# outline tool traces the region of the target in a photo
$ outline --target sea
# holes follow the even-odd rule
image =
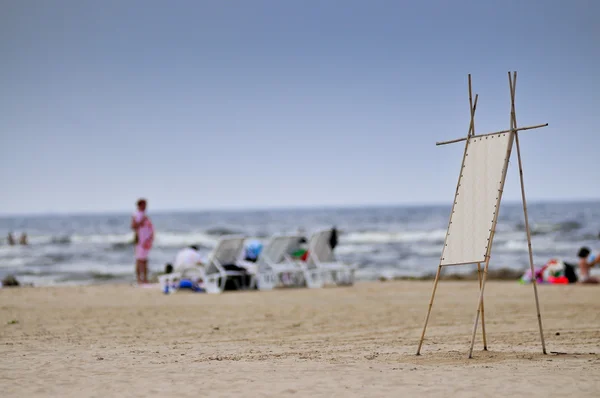
[[[357,264],[357,280],[392,279],[396,277],[424,276],[435,272],[439,263],[451,209],[450,205],[434,206],[407,206],[257,210],[247,211],[148,212],[157,232],[149,262],[150,272],[162,272],[166,263],[173,261],[177,252],[188,245],[198,245],[205,259],[220,237],[227,234],[242,234],[265,242],[272,234],[304,231],[307,235],[318,229],[336,227],[340,234],[335,253],[340,261]],[[37,286],[134,282],[133,234],[129,227],[131,213],[111,214],[0,216],[0,279],[12,274],[22,283]],[[592,202],[568,202],[528,203],[528,210],[531,228],[534,263],[539,267],[554,257],[575,263],[577,250],[583,245],[600,251],[600,201]],[[530,266],[522,205],[518,203],[502,203],[493,244],[490,268],[507,268],[522,270]],[[29,245],[8,246],[6,237],[10,231],[18,238],[23,231],[28,235]],[[471,272],[473,265],[451,267],[453,272]]]

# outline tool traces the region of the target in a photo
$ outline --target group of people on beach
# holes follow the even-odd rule
[[[131,221],[131,228],[134,232],[135,254],[135,264],[137,284],[148,284],[148,257],[153,244],[155,235],[153,225],[146,212],[147,208],[147,199],[139,199],[137,202],[137,209],[132,216]],[[600,252],[594,252],[587,247],[582,247],[577,254],[579,261],[578,265],[579,269],[579,281],[583,283],[600,283],[600,279],[590,275],[590,270],[594,267],[600,264]],[[197,246],[193,245],[181,250],[177,255],[175,261],[175,267],[171,264],[166,265],[165,272],[168,273],[175,271],[179,268],[188,268],[193,265],[204,266]],[[256,261],[262,247],[261,243],[251,242],[246,249],[246,261]],[[329,242],[334,248],[337,244],[337,232],[334,227],[332,237],[333,242]],[[23,233],[19,243],[27,245],[27,236]],[[11,233],[8,238],[10,245],[14,245],[15,241]],[[303,253],[298,253],[299,257],[306,256],[307,252],[305,248]]]
[[[136,277],[138,284],[148,284],[148,257],[153,245],[155,234],[154,228],[149,216],[147,214],[147,200],[142,198],[138,200],[136,204],[137,208],[131,219],[131,228],[134,232],[134,238],[135,250],[134,248]],[[199,249],[198,245],[192,245],[179,251],[175,259],[174,266],[170,263],[166,264],[165,273],[177,272],[181,269],[187,269],[197,266],[204,266]],[[244,260],[251,263],[257,261],[263,245],[257,241],[252,241],[246,246]],[[298,250],[290,255],[306,262],[308,254],[307,239],[302,237]],[[338,245],[338,237],[337,228],[333,227],[329,244],[333,250]]]
[[[131,221],[131,228],[134,232],[134,247],[136,278],[138,284],[148,284],[148,257],[153,245],[155,235],[153,223],[146,212],[147,208],[147,200],[142,198],[136,202],[137,209],[132,216]],[[188,267],[191,265],[203,266],[198,246],[192,245],[180,251],[177,256],[175,262],[176,268],[183,267]],[[173,266],[170,264],[166,264],[165,273],[173,272]]]
[[[9,246],[13,246],[17,244],[17,241],[14,236],[12,232],[10,232],[7,237],[7,242]],[[28,241],[27,234],[23,232],[20,237],[18,241],[19,246],[20,245],[28,245]]]

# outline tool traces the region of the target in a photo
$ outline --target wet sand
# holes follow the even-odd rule
[[[158,290],[119,285],[0,289],[0,395],[4,397],[170,396],[331,397],[467,396],[598,396],[600,392],[600,286],[538,286],[548,355],[542,354],[532,286],[491,280],[486,287],[485,310],[488,351],[482,351],[481,326],[478,331],[473,360],[467,358],[478,296],[478,283],[473,281],[444,281],[440,283],[421,356],[415,356],[431,292],[431,280],[359,283],[349,288],[304,289],[212,295],[180,292],[165,296]]]

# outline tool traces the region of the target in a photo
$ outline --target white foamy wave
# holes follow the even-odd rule
[[[185,234],[169,233],[158,233],[155,238],[154,245],[161,247],[183,247],[196,244],[211,248],[217,245],[218,237],[211,236],[204,233],[189,233]]]
[[[579,246],[578,244],[571,244],[563,242],[545,241],[533,241],[532,246],[533,252],[550,252],[573,252],[574,254]],[[528,246],[526,238],[521,240],[510,240],[501,245],[497,245],[497,250],[503,252],[517,253],[520,252],[528,252]],[[495,246],[492,250],[496,250]]]
[[[100,244],[98,245],[107,244],[109,245],[114,244],[125,244],[133,241],[133,234],[129,233],[127,234],[108,234],[86,235],[73,235],[71,238],[71,242],[77,244],[85,243],[88,244]]]
[[[494,243],[513,241],[519,241],[525,239],[526,239],[526,233],[523,231],[510,231],[506,232],[496,232],[494,236]]]
[[[54,241],[59,238],[51,235],[28,235],[27,239],[30,246],[31,245],[41,245],[50,244],[54,242]]]
[[[154,247],[184,247],[194,244],[198,244],[207,247],[214,247],[217,241],[216,238],[203,233],[181,233],[160,232],[155,235]],[[120,245],[131,244],[133,240],[133,233],[115,234],[91,235],[75,235],[71,238],[71,242],[77,244],[113,245]]]
[[[0,262],[0,268],[19,268],[24,266],[28,264],[29,260],[30,259],[19,257],[16,257],[12,258],[3,258]]]
[[[361,245],[343,244],[336,247],[335,250],[336,254],[344,255],[347,254],[361,254],[372,253],[378,250],[377,245]]]
[[[443,241],[446,234],[446,230],[438,229],[439,230],[427,231],[415,231],[393,232],[371,232],[351,233],[340,238],[341,241],[345,243],[398,243],[423,242],[432,242]]]
[[[433,256],[438,257],[436,256],[441,256],[443,246],[441,243],[440,245],[436,245],[434,246],[430,245],[422,246],[417,246],[411,247],[411,251],[415,254],[422,256],[426,256],[430,257]]]
[[[132,268],[131,264],[113,264],[109,265],[105,264],[100,264],[92,262],[80,261],[80,262],[69,264],[60,264],[53,267],[53,271],[55,272],[67,274],[85,273],[98,274],[127,275],[132,275]],[[40,271],[44,271],[45,268],[39,267],[34,270]]]

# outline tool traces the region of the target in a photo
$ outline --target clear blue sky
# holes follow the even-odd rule
[[[472,73],[474,91],[480,94],[475,126],[479,133],[508,128],[510,107],[507,71],[518,70],[517,119],[520,125],[549,123],[550,127],[521,134],[528,200],[600,199],[600,2],[596,1],[311,1],[45,1],[17,0],[0,2],[0,213],[108,211],[130,210],[139,195],[150,199],[150,209],[195,209],[330,205],[452,203],[464,144],[436,147],[434,142],[466,135],[469,121],[467,74]],[[514,157],[504,199],[519,200],[518,173]]]

